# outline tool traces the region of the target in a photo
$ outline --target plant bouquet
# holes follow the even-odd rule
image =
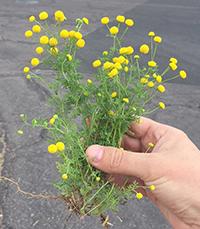
[[[40,12],[38,17],[30,16],[29,20],[33,27],[25,32],[25,37],[29,39],[34,35],[40,44],[35,48],[34,56],[24,70],[27,80],[34,80],[39,81],[47,87],[50,93],[49,104],[55,113],[45,119],[37,119],[29,120],[27,115],[21,114],[21,120],[27,125],[34,127],[41,127],[47,130],[49,143],[48,152],[57,156],[57,168],[61,178],[54,185],[58,190],[63,199],[73,211],[82,216],[87,215],[93,215],[100,216],[109,210],[115,211],[121,202],[133,198],[141,199],[143,194],[137,191],[140,186],[136,181],[131,184],[125,182],[123,187],[119,187],[106,177],[104,173],[92,167],[88,162],[85,152],[88,146],[95,144],[111,146],[120,148],[123,135],[127,132],[131,122],[140,122],[140,117],[151,113],[159,109],[165,109],[165,103],[161,101],[154,107],[151,102],[161,93],[165,92],[165,83],[178,77],[184,79],[187,75],[184,70],[177,71],[177,59],[173,57],[169,58],[166,68],[161,70],[156,59],[156,54],[162,38],[149,31],[146,41],[136,49],[131,43],[127,46],[122,45],[124,38],[128,32],[135,24],[133,20],[120,15],[116,17],[116,26],[109,26],[109,17],[102,17],[101,22],[107,29],[107,35],[112,41],[112,46],[91,63],[96,72],[88,79],[81,74],[79,68],[80,61],[77,57],[77,52],[88,45],[81,32],[82,26],[88,26],[89,20],[85,18],[75,20],[73,29],[69,29],[68,21],[64,13],[59,10],[54,13],[54,23],[52,24],[46,11]],[[50,83],[45,77],[37,72],[36,68],[41,65],[52,70],[52,79]],[[153,185],[149,187],[141,186],[152,191],[156,188]],[[18,134],[23,134],[23,128],[18,130]],[[154,147],[153,143],[149,143],[148,149]],[[148,60],[144,62],[144,56]]]

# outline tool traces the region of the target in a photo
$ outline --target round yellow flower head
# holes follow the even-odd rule
[[[149,52],[149,46],[146,44],[144,44],[140,46],[140,52],[144,54],[148,54]]]
[[[117,62],[118,63],[113,64],[115,65],[113,66],[119,70],[123,69],[122,68],[122,65],[121,64]]]
[[[51,47],[55,47],[58,43],[58,40],[54,37],[53,37],[49,39],[49,44]]]
[[[92,65],[95,69],[96,68],[101,66],[101,61],[99,60],[94,60],[96,61],[93,61]]]
[[[53,117],[49,120],[49,124],[52,125],[55,123],[55,118]]]
[[[43,48],[39,46],[40,47],[36,47],[35,52],[40,55],[44,52],[44,49]]]
[[[55,12],[54,15],[56,21],[59,22],[64,22],[62,21],[66,20],[66,18],[63,12],[64,11],[59,10]]]
[[[53,55],[57,55],[59,51],[57,47],[51,47],[50,49],[50,53]]]
[[[73,58],[72,55],[68,54],[66,56],[68,61],[72,61]]]
[[[117,97],[117,92],[112,92],[111,97],[113,98]]]
[[[94,83],[93,82],[91,79],[87,79],[87,83],[90,84]]]
[[[154,40],[156,43],[161,43],[162,42],[162,38],[160,36],[156,36],[155,35]]]
[[[111,68],[115,65],[114,64],[108,61],[106,61],[103,65],[104,70],[106,70]]]
[[[56,144],[57,150],[61,152],[65,150],[65,144],[62,142],[57,142]]]
[[[154,191],[156,189],[155,185],[150,185],[149,187],[150,191]]]
[[[69,31],[69,36],[70,38],[74,38],[76,32],[74,30],[70,30],[72,31]]]
[[[33,15],[29,17],[29,22],[34,22],[35,20],[35,15],[34,17]]]
[[[113,78],[118,75],[118,70],[119,69],[115,68],[109,72],[108,75],[110,78]]]
[[[80,48],[83,48],[85,45],[85,40],[84,39],[80,39],[76,42],[76,46]]]
[[[124,68],[125,73],[126,72],[130,71],[129,70],[129,69],[126,65]]]
[[[88,25],[89,23],[89,19],[85,17],[83,17],[82,20],[84,23],[84,24]]]
[[[159,106],[161,110],[162,108],[164,110],[166,108],[165,103],[161,102],[159,102]]]
[[[169,68],[170,66],[171,70],[175,71],[178,67],[177,66],[175,63],[171,62],[170,64],[169,62]]]
[[[59,35],[60,35],[61,38],[65,39],[69,37],[69,33],[68,30],[64,29],[62,30],[61,30]]]
[[[127,19],[126,18],[125,23],[128,27],[131,27],[135,24],[133,20],[131,19]]]
[[[96,181],[98,182],[102,179],[100,177],[96,177]]]
[[[153,86],[155,85],[153,81],[149,81],[147,85],[149,88],[155,87]]]
[[[82,35],[80,32],[75,32],[74,38],[75,37],[77,39],[82,39],[83,36]]]
[[[48,152],[52,154],[56,153],[57,151],[57,146],[54,144],[52,144],[48,146]]]
[[[151,142],[149,142],[148,145],[148,147],[153,148],[155,147],[155,144]]]
[[[109,55],[108,54],[108,51],[103,51],[102,55],[105,56]]]
[[[39,65],[40,62],[38,58],[32,58],[31,63],[31,65],[35,67]]]
[[[155,35],[156,34],[152,31],[151,30],[148,34],[149,37],[154,37]]]
[[[125,58],[125,60],[124,64],[128,65],[129,64],[129,60]]]
[[[119,62],[118,61],[118,57],[115,57],[111,60],[115,63]]]
[[[122,101],[126,103],[129,103],[129,99],[127,98],[123,98]]]
[[[123,64],[126,60],[127,59],[123,56],[119,56],[117,62],[121,64]]]
[[[105,25],[109,23],[109,17],[104,17],[101,19],[101,23]]]
[[[127,49],[127,53],[125,54],[130,55],[134,53],[134,48],[132,46],[128,46]]]
[[[159,83],[163,82],[162,81],[162,76],[158,75],[156,77],[156,81]]]
[[[121,15],[118,15],[116,18],[116,20],[120,23],[124,23],[125,21],[125,17]]]
[[[33,36],[33,32],[31,30],[27,30],[27,32],[26,30],[24,34],[26,38],[29,38]]]
[[[56,114],[54,115],[53,116],[54,119],[58,119],[58,115]]]
[[[62,178],[65,182],[68,178],[68,175],[66,174],[62,174]]]
[[[21,129],[17,131],[18,136],[19,135],[23,135],[24,134],[23,129],[22,131]]]
[[[120,47],[119,53],[122,55],[127,53],[127,47],[122,47],[121,49]]]
[[[114,26],[109,29],[111,35],[115,35],[118,34],[119,30],[118,27]]]
[[[32,27],[32,31],[36,33],[40,33],[41,31],[41,27],[39,25],[35,25]]]
[[[48,17],[48,13],[45,11],[43,11],[39,13],[39,19],[42,20],[46,20]]]
[[[179,73],[180,77],[183,79],[185,79],[187,76],[187,72],[183,70],[182,69]]]
[[[138,55],[134,55],[134,59],[139,59],[141,57]]]
[[[178,62],[176,58],[172,57],[168,60],[171,62],[175,64],[179,63]]]
[[[31,79],[31,75],[29,73],[27,76],[26,74],[26,79],[30,80]]]
[[[136,194],[136,198],[139,200],[143,198],[143,194],[139,192]]]
[[[164,93],[166,89],[165,89],[164,85],[159,85],[157,88],[158,91],[162,93]]]
[[[28,73],[30,70],[30,68],[26,66],[25,66],[23,70],[24,73]]]
[[[156,67],[157,65],[157,63],[156,62],[152,60],[153,61],[148,61],[148,66],[151,67]]]
[[[41,36],[40,39],[40,44],[48,44],[49,40],[50,39],[46,36]]]
[[[142,84],[146,84],[148,81],[148,79],[144,77],[143,76],[140,80],[141,85]]]

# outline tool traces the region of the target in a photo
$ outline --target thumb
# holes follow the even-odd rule
[[[145,181],[149,181],[155,179],[157,174],[156,173],[156,169],[160,163],[157,159],[156,161],[157,155],[155,158],[154,154],[146,153],[136,153],[117,148],[97,145],[91,145],[86,151],[86,153],[89,161],[92,165],[98,169],[110,174],[118,174],[131,176],[135,176]]]

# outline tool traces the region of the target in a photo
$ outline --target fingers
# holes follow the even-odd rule
[[[126,150],[137,152],[141,152],[142,150],[141,143],[140,139],[134,138],[127,135],[124,135],[124,136],[121,143],[121,147],[125,149]]]
[[[131,176],[135,176],[145,181],[147,181],[150,179],[154,179],[156,174],[154,174],[154,173],[158,167],[159,163],[155,158],[157,154],[155,154],[135,153],[119,149],[112,147],[105,147],[97,145],[93,145],[88,148],[86,152],[89,162],[95,167],[107,173],[112,174],[118,174]]]

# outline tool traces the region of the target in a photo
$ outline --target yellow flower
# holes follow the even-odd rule
[[[150,185],[149,188],[152,192],[153,191],[156,189],[155,185]]]
[[[23,129],[22,131],[21,129],[17,131],[18,136],[19,135],[23,135],[24,134]]]
[[[59,10],[54,13],[55,20],[59,22],[64,22],[62,21],[66,20],[66,18],[63,12],[64,11]]]
[[[139,192],[136,194],[136,198],[139,200],[143,198],[143,194]]]
[[[74,37],[77,39],[82,39],[83,36],[82,35],[80,32],[75,32]]]
[[[151,30],[148,34],[149,37],[154,37],[155,35],[156,34],[152,31]]]
[[[54,37],[53,37],[49,39],[49,44],[51,47],[55,47],[58,43],[58,40]]]
[[[129,60],[127,59],[125,59],[125,64],[128,65],[129,64]]]
[[[127,47],[122,47],[121,49],[120,47],[119,53],[122,55],[127,53]]]
[[[60,31],[60,37],[64,39],[68,38],[69,37],[69,33],[68,30],[64,29]]]
[[[68,54],[66,56],[68,60],[68,61],[72,61],[73,58],[72,55]]]
[[[50,53],[53,55],[57,55],[59,51],[57,47],[53,47],[51,48],[50,49]]]
[[[171,62],[170,64],[169,62],[169,68],[170,66],[171,70],[175,71],[178,67],[177,66],[175,63]]]
[[[113,98],[117,97],[117,92],[112,92],[111,97]]]
[[[144,77],[143,76],[140,80],[141,85],[142,84],[146,84],[148,81],[148,79]]]
[[[75,31],[73,30],[72,29],[69,33],[69,37],[72,38],[75,36]]]
[[[117,74],[118,76],[118,70],[119,69],[115,68],[109,72],[108,75],[111,79],[112,78],[116,76]]]
[[[103,56],[107,56],[108,55],[108,51],[103,51],[102,55],[103,53]]]
[[[96,181],[98,182],[102,179],[100,177],[96,177]]]
[[[24,73],[28,73],[30,70],[30,68],[26,66],[25,66],[23,70]]]
[[[33,32],[31,30],[27,30],[27,32],[26,30],[24,34],[26,38],[29,38],[33,36]]]
[[[156,43],[161,43],[162,42],[162,38],[160,36],[156,36],[155,35],[154,40]]]
[[[68,175],[66,174],[62,174],[62,178],[65,182],[68,178]]]
[[[99,60],[94,60],[96,61],[93,61],[92,65],[95,69],[96,68],[101,66],[101,61]]]
[[[44,52],[44,49],[43,48],[39,46],[39,48],[38,46],[35,50],[35,52],[40,55]]]
[[[32,58],[31,63],[31,65],[35,67],[35,66],[39,65],[40,62],[38,58]]]
[[[103,64],[103,68],[106,70],[111,68],[115,65],[114,64],[108,61],[107,61]]]
[[[32,31],[36,33],[40,33],[41,31],[41,27],[39,25],[35,25],[32,27]]]
[[[136,59],[136,60],[140,58],[140,56],[138,55],[134,55],[134,59]]]
[[[125,23],[128,27],[132,27],[134,25],[134,21],[131,19],[126,19]]]
[[[83,48],[85,45],[85,40],[84,39],[80,39],[76,42],[76,46],[80,48]]]
[[[155,86],[153,85],[155,85],[153,81],[149,81],[147,85],[147,86],[151,88]]]
[[[166,108],[165,103],[161,102],[159,102],[159,106],[161,110],[162,108],[164,110]]]
[[[158,75],[156,77],[156,81],[159,83],[163,82],[162,81],[162,76]]]
[[[34,22],[35,20],[35,15],[34,17],[33,15],[29,17],[29,22]]]
[[[149,46],[146,44],[144,44],[140,46],[140,52],[144,54],[148,54],[149,52]]]
[[[121,64],[117,62],[117,63],[114,64],[114,67],[119,70],[123,69],[122,68],[122,65]]]
[[[169,61],[175,64],[179,63],[178,62],[176,58],[172,57],[171,57]]]
[[[156,62],[152,60],[153,61],[148,61],[148,66],[151,67],[156,67],[157,65],[157,63]]]
[[[148,145],[148,147],[153,148],[155,147],[155,144],[151,142],[149,142]]]
[[[127,59],[123,56],[119,56],[117,62],[121,64],[123,64],[126,60]]]
[[[46,36],[41,36],[40,39],[40,44],[48,44],[49,40],[50,39]]]
[[[111,35],[115,35],[118,34],[119,30],[118,27],[114,26],[109,29]]]
[[[52,144],[48,146],[48,152],[52,154],[56,153],[57,151],[58,150],[56,145],[54,144]]]
[[[56,114],[54,115],[53,116],[54,119],[58,119],[58,115]]]
[[[126,72],[130,71],[129,70],[129,69],[126,65],[124,68],[125,73]]]
[[[129,55],[133,54],[134,50],[135,49],[131,46],[128,46],[127,49],[127,53],[125,54]]]
[[[26,74],[26,79],[30,80],[31,79],[31,75],[29,73],[27,76]]]
[[[157,88],[158,91],[162,93],[164,93],[166,89],[165,89],[164,85],[159,85]]]
[[[88,84],[92,84],[93,83],[91,79],[88,79],[87,82]]]
[[[42,20],[46,20],[48,17],[48,13],[45,11],[43,11],[39,13],[39,19]]]
[[[53,117],[49,120],[49,124],[52,125],[55,123],[55,118]]]
[[[127,98],[123,98],[122,101],[126,103],[129,103],[129,99]]]
[[[85,17],[83,17],[82,20],[87,26],[89,23],[89,19]]]
[[[57,150],[61,152],[65,150],[65,144],[62,142],[57,142],[56,144]]]
[[[109,23],[109,17],[104,17],[101,19],[101,23],[105,25]]]
[[[116,20],[120,23],[124,23],[125,21],[125,17],[121,15],[118,15],[116,18]]]
[[[180,77],[183,79],[185,79],[187,76],[187,72],[183,70],[182,69],[179,73]]]

